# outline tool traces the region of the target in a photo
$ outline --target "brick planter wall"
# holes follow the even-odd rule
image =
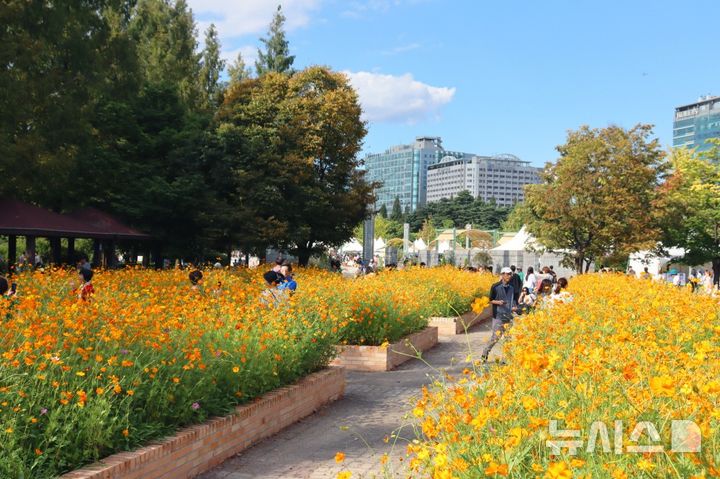
[[[330,363],[333,365],[342,366],[348,369],[362,371],[388,371],[409,360],[417,354],[415,350],[426,351],[438,343],[438,328],[430,326],[423,330],[409,335],[386,347],[376,346],[366,346],[348,345],[338,346],[338,357]]]
[[[166,439],[134,451],[114,454],[97,463],[61,476],[65,479],[175,479],[192,478],[216,466],[241,451],[309,415],[325,404],[343,397],[345,386],[345,373],[343,369],[333,367],[311,374],[293,385],[280,388],[264,395],[251,404],[238,406],[233,414],[210,420],[206,423],[189,427]]]
[[[466,313],[459,317],[431,317],[428,323],[432,326],[438,327],[439,335],[444,336],[462,334],[472,326],[479,324],[492,318],[492,305],[485,308],[479,315],[472,311]]]

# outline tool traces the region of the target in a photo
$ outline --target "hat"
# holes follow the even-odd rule
[[[511,274],[512,274],[512,270],[508,267],[503,267],[501,270],[501,274],[506,274],[504,273]]]

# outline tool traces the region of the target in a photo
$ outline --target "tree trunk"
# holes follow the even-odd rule
[[[720,257],[712,258],[713,280],[714,284],[716,285],[720,284]]]
[[[583,265],[584,263],[584,255],[580,254],[576,254],[574,261],[575,265],[575,269],[578,275],[582,275],[584,271]]]
[[[312,252],[310,248],[304,247],[298,247],[297,251],[298,253],[298,262],[299,266],[303,266],[303,267],[307,266],[308,263]]]

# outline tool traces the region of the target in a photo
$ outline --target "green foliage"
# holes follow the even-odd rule
[[[239,244],[256,241],[261,245],[271,244],[296,252],[302,265],[306,263],[310,256],[328,246],[341,244],[351,236],[356,225],[367,216],[368,207],[372,202],[372,186],[365,179],[357,158],[361,142],[366,132],[356,95],[344,76],[320,67],[313,67],[289,76],[271,72],[257,79],[232,84],[217,115],[214,130],[214,146],[207,154],[219,172],[213,175],[221,181],[220,188],[226,205],[237,210],[231,230],[237,233]]]
[[[412,231],[418,231],[426,219],[432,218],[436,228],[449,228],[454,227],[464,229],[466,224],[472,224],[474,228],[491,230],[500,228],[500,224],[508,215],[510,208],[497,206],[493,203],[486,203],[479,199],[474,199],[468,191],[462,191],[452,199],[444,198],[439,201],[430,203],[418,209],[407,218]]]
[[[378,213],[379,216],[386,219],[388,218],[388,213],[387,208],[385,204],[383,204],[379,210]]]
[[[522,203],[517,203],[512,209],[504,221],[502,221],[500,229],[503,231],[518,231],[524,226],[528,212],[526,206]]]
[[[421,228],[418,234],[418,238],[422,239],[429,249],[431,247],[431,243],[437,238],[437,231],[433,225],[432,218],[425,219]]]
[[[202,102],[205,107],[210,109],[216,107],[219,102],[223,87],[220,81],[220,76],[225,67],[225,61],[220,58],[220,43],[215,25],[212,23],[206,32],[205,41],[205,45],[203,50],[200,71],[200,91],[202,98]]]
[[[562,252],[567,262],[573,265],[579,274],[593,261],[628,254],[637,250],[654,247],[659,237],[659,231],[654,216],[648,212],[657,197],[657,186],[665,170],[664,155],[656,139],[649,140],[652,130],[649,125],[638,125],[629,130],[614,126],[601,129],[591,129],[585,126],[576,131],[569,132],[567,142],[557,148],[561,156],[555,164],[548,164],[542,174],[542,183],[526,187],[527,228],[548,249]]]
[[[260,41],[265,45],[265,52],[258,48],[258,58],[255,63],[257,75],[262,76],[270,72],[294,74],[292,67],[295,57],[294,55],[289,55],[289,43],[286,38],[283,28],[285,17],[282,13],[280,4],[279,5],[267,32],[267,38],[261,38]]]
[[[661,188],[662,195],[658,203],[660,213],[662,230],[662,244],[667,247],[676,246],[685,248],[686,252],[684,260],[689,264],[702,264],[712,261],[716,283],[720,277],[720,140],[710,140],[715,144],[713,148],[699,154],[687,149],[675,149],[671,157],[673,172]]]
[[[240,51],[232,64],[228,68],[228,74],[230,79],[230,83],[237,83],[244,80],[251,78],[251,71],[244,61],[243,57]]]
[[[144,80],[149,83],[169,85],[177,89],[178,94],[186,105],[195,106],[200,102],[201,95],[198,81],[201,55],[196,52],[197,44],[195,23],[191,12],[188,7],[186,0],[177,0],[174,4],[169,0],[139,0],[128,26],[128,31],[136,46],[138,58],[141,63]]]
[[[399,197],[396,197],[394,200],[391,212],[390,218],[394,221],[399,222],[403,222],[404,218]]]
[[[186,0],[115,0],[44,2],[8,1],[0,10],[0,20],[4,26],[0,51],[0,87],[13,95],[0,95],[0,195],[13,197],[61,212],[93,205],[162,241],[164,255],[199,260],[238,248],[258,254],[270,245],[296,250],[304,259],[324,245],[342,243],[365,214],[372,195],[355,158],[365,131],[355,93],[342,76],[321,68],[308,69],[289,79],[293,62],[283,30],[284,18],[279,8],[264,43],[268,50],[260,55],[259,67],[268,78],[252,81],[241,56],[230,69],[231,87],[225,100],[219,39],[214,25],[207,30],[203,50],[198,53],[195,22]]]
[[[3,2],[0,12],[1,35],[0,54],[0,113],[0,195],[41,202],[53,209],[60,209],[76,200],[73,174],[79,151],[92,141],[92,119],[94,107],[99,97],[116,85],[107,83],[117,80],[120,87],[125,87],[125,79],[118,79],[113,68],[117,64],[111,59],[122,47],[122,39],[113,36],[102,12],[117,2],[71,0],[59,2],[28,2],[11,0]]]

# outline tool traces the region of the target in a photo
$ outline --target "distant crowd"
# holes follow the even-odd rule
[[[646,280],[652,280],[670,283],[678,287],[686,287],[696,293],[702,293],[714,296],[720,296],[720,292],[716,283],[713,271],[710,269],[690,269],[688,273],[679,270],[670,265],[666,267],[664,272],[660,272],[656,274],[651,274],[648,267],[644,267],[642,272],[638,273],[631,267],[628,268],[627,275]],[[604,269],[600,272],[610,272],[610,270]]]
[[[501,269],[499,281],[492,285],[489,296],[492,307],[492,317],[491,338],[482,353],[482,361],[487,362],[490,352],[503,335],[511,328],[516,317],[529,312],[538,305],[543,305],[572,302],[573,297],[567,290],[569,284],[567,279],[563,277],[558,278],[552,266],[545,266],[536,273],[533,267],[528,267],[525,275],[513,265]]]

